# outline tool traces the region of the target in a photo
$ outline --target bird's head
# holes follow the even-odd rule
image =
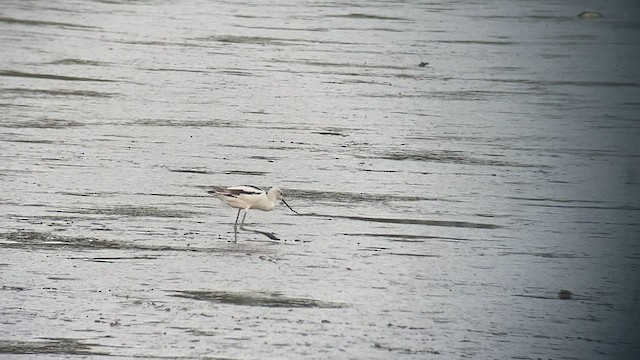
[[[284,199],[284,195],[283,191],[279,188],[277,187],[273,187],[267,192],[268,197],[276,200],[280,200],[292,211],[297,214],[299,214],[298,212],[293,209],[288,205]]]

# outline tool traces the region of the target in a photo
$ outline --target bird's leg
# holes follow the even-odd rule
[[[248,229],[244,227],[244,223],[246,216],[247,212],[245,210],[245,213],[243,217],[240,225],[240,229],[246,231],[257,233],[264,235],[268,237],[273,240],[281,240],[273,234],[274,233],[260,231],[258,230]]]
[[[244,227],[244,222],[247,214],[247,210],[245,208],[245,212],[243,216],[242,220],[240,224],[240,229],[243,230],[247,230]],[[239,217],[239,212],[238,215]]]
[[[236,244],[237,242],[237,225],[240,213],[242,209],[239,209],[234,225],[234,237]],[[245,215],[246,217],[246,213],[245,211]],[[243,220],[244,222],[244,217]],[[242,229],[242,226],[241,227]]]

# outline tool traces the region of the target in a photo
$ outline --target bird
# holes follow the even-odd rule
[[[273,240],[281,240],[272,233],[244,228],[244,223],[248,210],[255,209],[265,211],[271,211],[277,204],[280,199],[290,210],[299,215],[299,213],[290,207],[283,198],[283,191],[277,187],[273,187],[267,192],[255,186],[246,185],[225,187],[219,187],[206,192],[215,196],[225,204],[234,208],[239,208],[234,225],[234,239],[237,243],[238,223],[239,215],[244,209],[244,213],[239,228],[242,230],[263,234]]]

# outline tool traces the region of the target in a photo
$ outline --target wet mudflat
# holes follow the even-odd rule
[[[418,359],[601,359],[634,358],[639,355],[640,251],[639,88],[640,23],[633,3],[495,2],[474,3],[423,2],[285,2],[277,3],[195,2],[187,6],[155,1],[3,2],[0,17],[0,287],[0,356],[47,358],[83,357],[273,359],[287,358]],[[278,243],[256,233],[242,233],[238,243],[232,243],[235,212],[205,192],[215,185],[279,186],[300,217],[282,206],[268,213],[249,212],[247,226],[277,234]],[[596,9],[603,17],[576,16]]]

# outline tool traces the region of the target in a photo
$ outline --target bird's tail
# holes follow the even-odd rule
[[[209,190],[207,190],[207,193],[211,195],[217,195],[224,194],[225,192],[226,187],[225,187],[221,185],[213,187],[213,189]]]

